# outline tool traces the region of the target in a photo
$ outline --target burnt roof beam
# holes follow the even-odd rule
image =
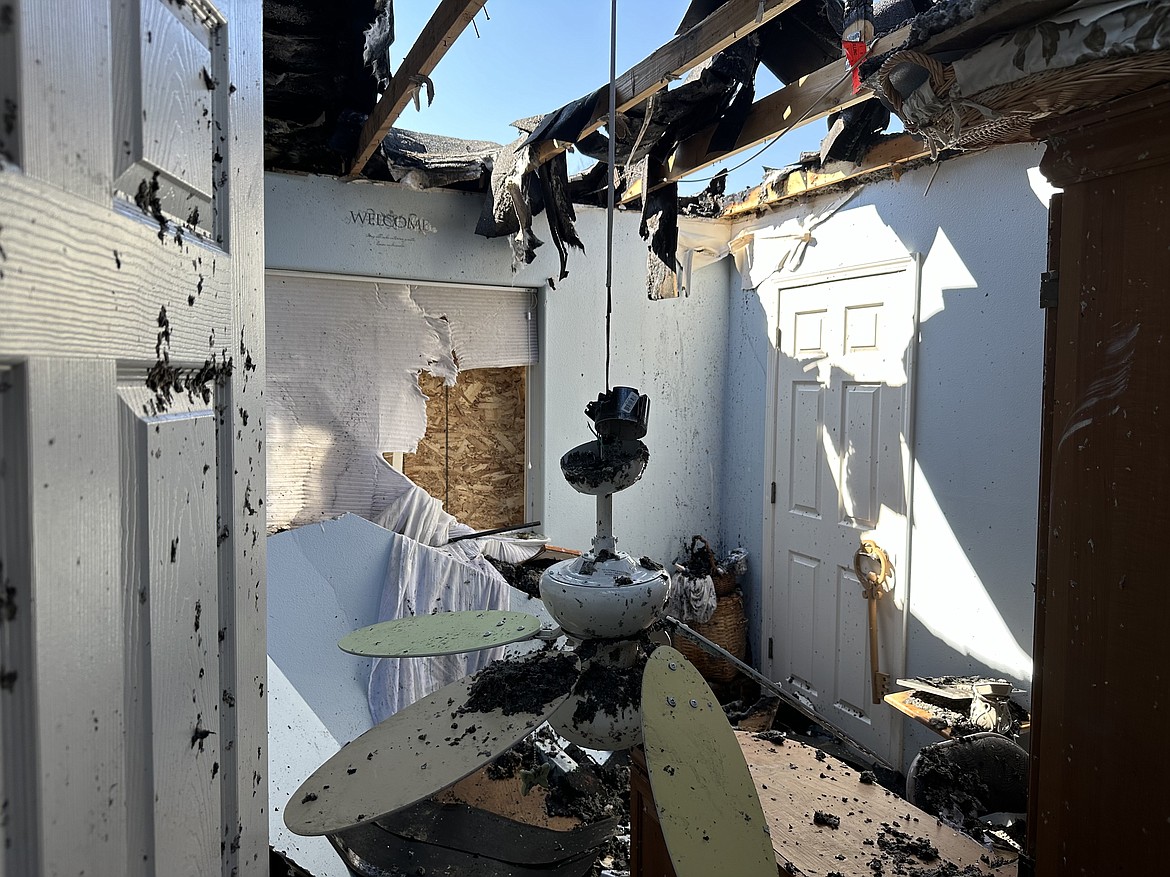
[[[351,176],[360,174],[390,129],[412,99],[418,76],[429,76],[455,41],[485,4],[486,0],[441,0],[434,13],[394,74],[389,89],[384,93],[362,129],[358,150],[350,168]]]
[[[682,142],[667,160],[656,186],[671,183],[752,148],[771,138],[782,136],[790,131],[873,97],[873,91],[864,87],[854,95],[851,79],[843,58],[806,75],[755,102],[752,107],[734,147],[725,151],[709,151],[709,143],[716,129],[715,124]],[[911,31],[908,24],[874,41],[870,54],[880,55],[901,45]],[[634,181],[621,196],[621,203],[628,203],[642,196],[641,181]]]
[[[650,96],[667,87],[669,83],[756,30],[794,6],[800,0],[730,0],[691,28],[663,45],[617,78],[615,82],[617,112],[624,112],[645,102]],[[608,112],[608,100],[598,100],[593,121],[579,134],[582,138],[599,129],[605,124]],[[540,163],[565,150],[570,144],[560,141],[546,141],[538,146],[535,162]]]

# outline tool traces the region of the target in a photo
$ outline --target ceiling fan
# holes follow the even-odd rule
[[[664,618],[670,578],[660,565],[617,551],[612,529],[612,495],[638,481],[650,457],[644,444],[650,399],[629,387],[614,387],[585,408],[599,436],[562,456],[561,469],[575,490],[597,497],[597,529],[590,552],[547,568],[540,581],[540,597],[574,648],[548,647],[519,659],[497,661],[475,675],[452,683],[393,715],[342,748],[301,785],[285,807],[284,820],[290,830],[301,835],[333,835],[399,811],[450,786],[495,759],[546,722],[562,736],[584,747],[616,751],[642,744],[661,828],[678,877],[704,877],[722,871],[746,877],[775,877],[776,859],[756,789],[735,737],[717,699],[696,668],[681,653],[651,637]],[[370,657],[423,657],[478,650],[547,636],[536,617],[523,612],[469,611],[410,617],[376,624],[345,636],[338,645],[347,652]]]

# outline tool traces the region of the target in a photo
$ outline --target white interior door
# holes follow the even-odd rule
[[[261,3],[242,0],[15,0],[0,18],[0,156],[0,460],[0,874],[10,877],[49,875],[242,875],[267,873],[264,551],[262,138]]]
[[[893,566],[892,592],[879,601],[879,670],[889,675],[903,672],[908,525],[910,385],[916,294],[916,264],[905,263],[779,289],[777,364],[772,399],[775,500],[772,517],[771,591],[765,633],[772,676],[856,740],[896,765],[900,759],[900,726],[888,705],[872,703],[866,602],[852,562],[862,539],[874,539],[888,554]]]

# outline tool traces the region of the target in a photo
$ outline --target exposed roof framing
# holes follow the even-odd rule
[[[730,0],[687,31],[675,37],[621,75],[616,81],[616,111],[623,112],[637,106],[677,78],[754,31],[795,5],[799,0]],[[581,133],[582,137],[598,129],[604,124],[608,109],[607,100],[599,100],[593,120]],[[550,140],[540,146],[536,158],[539,163],[566,149],[568,144]]]
[[[667,162],[657,187],[678,180],[796,128],[873,97],[873,92],[865,87],[853,95],[850,77],[843,57],[787,85],[754,103],[735,146],[731,150],[710,152],[708,145],[715,130],[712,126],[681,143]],[[910,26],[906,25],[880,38],[874,43],[871,54],[879,55],[901,46],[910,32]],[[636,180],[622,193],[621,202],[627,203],[642,196],[641,180]]]
[[[616,84],[617,111],[624,111],[638,105],[677,77],[743,38],[796,4],[799,0],[731,0],[688,30],[672,39],[618,78]],[[603,120],[602,116],[595,122],[599,127]]]
[[[894,169],[896,175],[900,174],[899,166],[929,158],[930,152],[926,144],[909,134],[903,134],[874,146],[857,164],[846,162],[832,162],[823,168],[808,168],[795,171],[774,185],[766,183],[756,187],[741,201],[730,205],[720,214],[721,218],[737,219],[747,214],[764,209],[781,201],[810,193],[885,170]]]
[[[708,128],[680,144],[661,169],[652,189],[678,180],[754,147],[773,137],[781,136],[798,127],[823,118],[874,96],[871,90],[865,87],[853,95],[843,58],[793,82],[754,103],[734,148],[713,153],[707,148],[716,126]],[[1014,4],[1002,4],[986,16],[977,16],[928,39],[919,48],[925,51],[946,49],[969,40],[979,40],[1070,5],[1073,0],[1022,0]],[[879,56],[898,48],[913,34],[913,25],[909,23],[875,41],[870,55]],[[621,196],[621,203],[628,203],[642,197],[642,180],[634,180]],[[925,150],[907,147],[910,154],[899,161],[916,160]],[[809,187],[815,188],[841,181],[834,179]],[[859,168],[859,175],[883,168],[878,168]]]
[[[362,129],[358,151],[350,169],[351,174],[359,174],[411,99],[417,84],[416,76],[429,76],[446,52],[485,4],[486,0],[441,0],[436,10],[394,75],[389,90],[384,93]]]

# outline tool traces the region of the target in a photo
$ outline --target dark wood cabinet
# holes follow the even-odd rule
[[[1170,89],[1168,85],[1048,123],[1035,132],[1048,143],[1041,170],[1064,193],[1054,207],[1049,265],[1057,298],[1048,320],[1035,631],[1036,683],[1033,695],[1032,791],[1029,809],[1030,854],[1036,876],[1161,873],[1170,845],[1170,757],[1165,750],[1170,702],[1170,524],[1170,216]]]

